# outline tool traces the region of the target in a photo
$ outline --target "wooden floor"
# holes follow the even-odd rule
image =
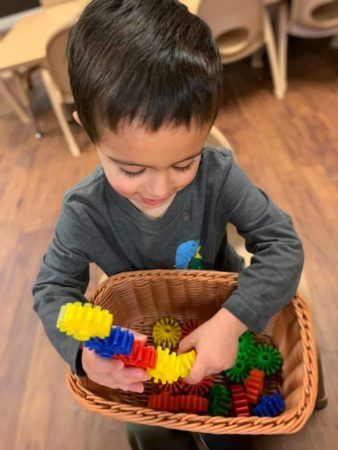
[[[226,133],[241,165],[258,185],[267,191],[278,204],[292,215],[307,252],[302,289],[306,292],[313,311],[317,337],[323,359],[329,402],[327,409],[315,413],[303,430],[296,435],[275,437],[254,437],[244,448],[261,449],[333,450],[337,448],[338,412],[338,385],[335,378],[338,368],[338,310],[337,291],[338,233],[337,173],[338,165],[338,126],[337,52],[329,49],[327,40],[310,41],[296,40],[291,43],[289,87],[285,100],[279,101],[273,97],[268,69],[254,70],[247,61],[225,67],[226,100],[217,120],[219,127]],[[50,345],[32,308],[31,290],[42,255],[51,239],[63,192],[92,171],[98,160],[95,153],[80,130],[73,126],[84,153],[78,160],[70,156],[46,97],[36,78],[35,109],[45,137],[40,141],[35,140],[29,127],[22,125],[0,98],[0,195],[1,205],[0,228],[0,296],[1,300],[0,323],[1,336],[0,347],[0,448],[14,450],[87,450],[128,449],[123,425],[82,410],[72,399],[64,383],[64,364]],[[98,275],[94,269],[91,289],[97,284]]]

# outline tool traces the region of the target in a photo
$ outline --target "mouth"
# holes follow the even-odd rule
[[[142,197],[141,198],[142,203],[143,203],[149,207],[157,207],[162,205],[169,200],[170,196],[162,199],[150,199]]]

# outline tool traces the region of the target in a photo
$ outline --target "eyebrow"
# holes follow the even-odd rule
[[[117,159],[114,158],[108,155],[106,155],[109,159],[116,163],[129,166],[134,166],[148,168],[154,168],[153,166],[149,166],[141,164],[130,162],[125,161]],[[203,149],[203,147],[199,152],[184,159],[174,163],[171,165],[173,166],[177,164],[181,163],[198,156],[202,153]]]

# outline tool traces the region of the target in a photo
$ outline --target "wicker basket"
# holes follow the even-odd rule
[[[93,382],[86,377],[79,378],[70,371],[67,375],[67,381],[72,393],[80,404],[87,409],[115,419],[196,432],[204,432],[218,434],[270,434],[293,433],[297,431],[306,423],[314,408],[317,391],[318,374],[315,341],[308,307],[297,294],[291,303],[274,317],[260,337],[263,340],[270,340],[279,350],[283,357],[282,381],[281,390],[286,402],[286,411],[279,416],[272,418],[246,417],[226,417],[157,411],[146,407],[147,397],[157,386],[150,382],[145,383],[145,391],[141,394],[125,392],[104,387]],[[154,270],[123,273],[111,277],[99,286],[92,300],[94,304],[107,308],[114,313],[114,323],[126,326],[151,336],[151,329],[155,320],[164,316],[171,316],[183,321],[189,319],[207,320],[218,310],[236,287],[237,274],[211,271],[184,270],[180,271],[168,270]]]

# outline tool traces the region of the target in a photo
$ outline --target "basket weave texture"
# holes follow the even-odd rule
[[[273,418],[249,417],[226,417],[157,411],[147,408],[147,396],[153,392],[156,387],[153,382],[145,382],[145,392],[141,394],[111,389],[97,384],[86,377],[78,377],[70,371],[67,374],[67,383],[76,400],[85,408],[100,414],[119,420],[190,431],[218,434],[274,434],[293,433],[301,429],[313,412],[317,392],[318,374],[316,348],[309,308],[297,294],[291,302],[271,320],[259,339],[272,342],[278,349],[283,357],[281,392],[285,399],[286,409],[281,415]],[[151,270],[123,273],[112,276],[99,286],[91,300],[94,304],[110,310],[114,315],[114,323],[142,332],[148,336],[148,342],[152,343],[151,332],[153,323],[159,318],[170,316],[182,321],[190,319],[207,320],[217,312],[236,287],[237,274],[224,272],[189,270]]]

